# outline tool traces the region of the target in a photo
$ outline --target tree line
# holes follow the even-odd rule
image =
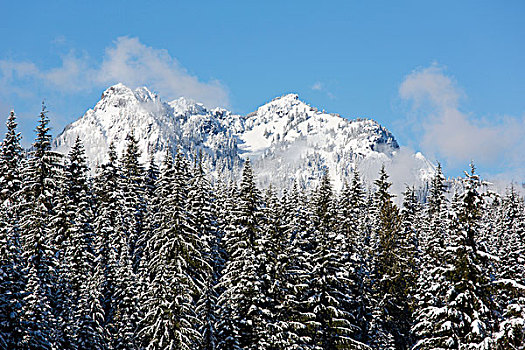
[[[387,172],[382,168],[372,189],[366,189],[356,171],[337,194],[326,171],[316,188],[304,189],[294,186],[278,194],[272,189],[258,190],[248,159],[239,182],[209,177],[198,158],[167,152],[162,164],[141,164],[138,143],[133,134],[128,135],[126,150],[119,156],[111,145],[107,163],[99,165],[92,176],[88,167],[82,143],[78,138],[67,156],[52,151],[46,111],[43,107],[36,130],[36,137],[28,154],[22,150],[14,111],[8,116],[7,129],[0,151],[0,349],[415,349],[525,349],[525,201],[511,185],[504,196],[486,190],[473,165],[462,181],[463,187],[451,196],[446,195],[446,180],[439,165],[429,187],[428,196],[420,200],[415,189],[407,187],[400,206],[395,205]]]

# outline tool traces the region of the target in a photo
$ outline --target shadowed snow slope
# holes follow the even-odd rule
[[[190,155],[202,153],[205,164],[213,174],[233,175],[238,165],[248,156],[252,161],[261,186],[272,184],[279,189],[296,181],[302,185],[316,182],[325,169],[329,169],[336,188],[357,168],[367,181],[376,178],[379,167],[383,164],[392,169],[393,174],[403,173],[405,183],[420,183],[426,181],[435,169],[420,153],[408,153],[400,148],[392,133],[372,119],[345,119],[338,115],[321,112],[300,100],[296,94],[289,94],[275,99],[246,116],[236,115],[222,108],[209,109],[202,104],[183,98],[165,103],[155,94],[144,87],[133,90],[121,84],[117,84],[108,88],[102,95],[101,100],[81,118],[67,126],[54,142],[55,149],[66,154],[78,135],[84,143],[89,164],[93,167],[107,160],[107,152],[110,144],[114,143],[118,154],[122,154],[126,144],[126,136],[133,133],[143,153],[142,159],[144,163],[152,156],[157,162],[161,162],[168,148],[172,153],[178,148]]]

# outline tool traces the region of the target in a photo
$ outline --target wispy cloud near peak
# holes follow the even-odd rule
[[[115,83],[121,82],[133,88],[145,85],[158,92],[167,99],[174,99],[181,96],[187,97],[203,103],[211,107],[229,105],[229,96],[226,87],[217,80],[204,82],[192,75],[173,57],[165,49],[158,49],[145,45],[138,38],[118,37],[111,46],[106,48],[105,53],[100,64],[96,64],[85,54],[78,54],[73,50],[61,57],[62,62],[60,66],[49,69],[41,69],[31,62],[21,62],[9,60],[0,60],[0,85],[15,87],[23,80],[27,89],[27,81],[31,80],[33,84],[43,85],[67,94],[90,90],[94,88],[102,88]]]
[[[447,75],[444,68],[435,63],[428,67],[416,69],[407,76],[399,87],[399,96],[409,103],[414,117],[412,121],[415,133],[419,138],[419,143],[424,152],[446,161],[451,166],[466,164],[472,159],[486,167],[501,166],[511,172],[522,167],[525,160],[523,154],[520,150],[525,147],[525,117],[506,117],[492,118],[491,122],[478,118],[471,114],[463,112],[460,108],[460,101],[465,94],[457,85],[453,78]]]

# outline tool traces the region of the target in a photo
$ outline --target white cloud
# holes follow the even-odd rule
[[[400,86],[399,91],[401,98],[412,101],[414,109],[420,108],[427,103],[431,103],[434,107],[443,108],[458,108],[459,100],[463,94],[456,85],[452,78],[444,75],[444,69],[434,63],[430,67],[416,70],[407,76]]]
[[[323,84],[320,82],[318,81],[314,83],[311,87],[312,90],[317,91],[321,91],[323,87]]]
[[[524,164],[525,158],[521,151],[525,146],[523,135],[525,135],[525,118],[501,117],[488,120],[482,120],[464,112],[460,108],[460,101],[464,94],[456,85],[453,79],[445,74],[443,67],[434,64],[429,67],[415,70],[406,77],[399,88],[399,97],[412,104],[412,110],[417,117],[412,120],[414,130],[420,131],[419,144],[426,153],[445,160],[447,164],[454,166],[467,163],[471,160],[488,167],[497,166],[512,169]]]
[[[58,35],[52,40],[52,44],[57,45],[63,45],[67,43],[67,40],[65,36],[63,35]]]
[[[77,56],[74,51],[72,51],[66,55],[62,56],[62,65],[59,67],[53,68],[41,73],[41,76],[44,81],[59,90],[74,93],[90,89],[96,85],[94,85],[93,76],[97,73],[95,69],[89,66],[89,61],[87,55]]]
[[[29,62],[18,62],[10,60],[0,60],[0,71],[2,74],[2,79],[7,81],[8,80],[12,80],[16,78],[25,78],[31,76],[38,76],[39,72],[38,68],[33,63]]]
[[[114,47],[108,48],[97,77],[100,82],[109,83],[118,81],[131,86],[137,86],[144,85],[151,86],[156,90],[170,98],[185,96],[202,102],[210,106],[223,106],[228,105],[228,94],[224,86],[219,82],[215,80],[206,83],[199,81],[197,77],[190,75],[179,63],[175,58],[171,57],[167,51],[162,49],[154,49],[143,44],[136,38],[121,37],[116,40]]]
[[[205,83],[192,75],[173,57],[165,49],[156,49],[145,45],[136,38],[119,37],[112,46],[107,48],[101,64],[92,64],[87,55],[78,55],[73,51],[62,57],[62,64],[58,67],[45,70],[38,68],[33,62],[21,62],[6,60],[0,60],[0,88],[8,86],[16,86],[20,79],[31,79],[64,93],[76,93],[90,90],[94,88],[103,88],[114,83],[121,82],[133,88],[140,86],[147,86],[158,92],[167,99],[172,99],[183,96],[199,101],[211,107],[218,106],[228,106],[229,100],[227,89],[216,79]]]
[[[30,62],[21,62],[10,60],[0,60],[0,93],[4,96],[11,94],[15,94],[22,97],[27,97],[32,94],[24,88],[22,83],[19,86],[18,82],[30,80],[38,80],[42,78],[41,73],[34,63]]]
[[[325,84],[319,81],[317,81],[310,87],[312,91],[324,92],[328,98],[333,100],[334,99],[336,98],[334,94],[328,90],[327,89],[325,86]]]

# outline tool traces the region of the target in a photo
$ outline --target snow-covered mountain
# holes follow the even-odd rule
[[[295,93],[279,97],[260,107],[256,111],[245,116],[234,114],[226,109],[218,108],[210,109],[201,104],[182,97],[170,102],[164,102],[155,94],[144,87],[133,90],[121,84],[117,84],[108,88],[102,95],[101,100],[81,118],[67,126],[54,142],[55,149],[66,154],[78,135],[85,144],[87,157],[92,166],[106,161],[109,144],[114,143],[118,154],[122,154],[126,144],[126,138],[131,132],[139,141],[144,163],[152,155],[159,163],[164,157],[167,149],[174,151],[179,147],[185,152],[191,155],[202,152],[207,166],[215,173],[227,172],[233,169],[247,157],[251,159],[261,185],[273,184],[278,187],[297,181],[304,184],[317,181],[324,170],[328,168],[337,187],[357,168],[368,179],[374,179],[381,164],[391,168],[393,173],[400,172],[410,175],[415,182],[424,182],[433,172],[435,167],[419,153],[407,155],[399,146],[392,133],[372,119],[346,119],[338,115],[322,112],[301,101]]]

